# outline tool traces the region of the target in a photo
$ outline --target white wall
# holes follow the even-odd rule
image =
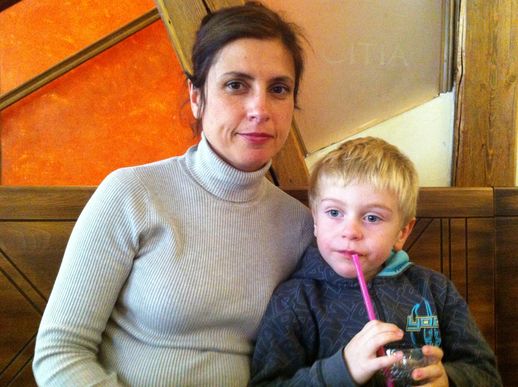
[[[402,114],[348,138],[368,136],[374,136],[382,138],[398,147],[415,163],[420,179],[420,186],[451,186],[451,170],[454,120],[454,92],[442,94],[428,102]],[[306,156],[306,163],[310,171],[313,164],[321,157],[340,144],[337,143]]]

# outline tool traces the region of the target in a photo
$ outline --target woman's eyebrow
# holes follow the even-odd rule
[[[234,78],[232,77],[248,80],[253,80],[254,78],[253,76],[247,73],[238,71],[230,71],[225,73],[224,74],[223,72],[222,77],[227,78]],[[290,76],[286,75],[286,76],[281,75],[275,77],[270,80],[272,82],[283,82],[285,83],[294,84],[294,80]]]
[[[223,72],[222,77],[226,77],[231,78],[231,77],[242,78],[249,80],[251,80],[255,78],[249,74],[243,72],[235,71],[230,71],[225,73],[224,74]]]

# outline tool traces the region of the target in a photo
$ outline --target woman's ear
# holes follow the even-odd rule
[[[412,218],[400,231],[398,237],[394,245],[394,250],[397,251],[402,250],[404,245],[414,226],[416,222],[416,218]]]
[[[188,81],[188,85],[190,102],[191,108],[193,115],[197,120],[201,118],[201,94],[199,88],[195,87],[189,79]]]

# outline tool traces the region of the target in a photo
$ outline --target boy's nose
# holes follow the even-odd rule
[[[347,239],[354,240],[361,239],[362,235],[361,226],[357,223],[359,222],[351,221],[344,221],[342,225],[342,228],[341,233],[342,237]]]

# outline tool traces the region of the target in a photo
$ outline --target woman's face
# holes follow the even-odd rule
[[[193,114],[202,120],[202,129],[213,150],[224,160],[239,170],[248,171],[255,171],[263,167],[282,147],[288,135],[291,125],[294,108],[294,94],[295,74],[293,60],[289,52],[279,40],[263,40],[246,38],[234,41],[223,47],[217,55],[208,73],[205,88],[205,103],[202,110],[200,102],[200,91],[190,85],[190,97]]]

